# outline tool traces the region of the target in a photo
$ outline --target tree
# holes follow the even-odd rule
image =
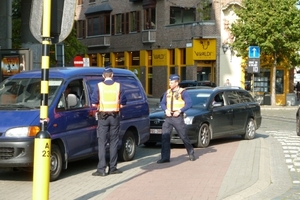
[[[273,73],[276,74],[276,65],[283,65],[288,68],[292,68],[300,64],[300,57],[298,52],[300,45],[300,13],[296,6],[297,0],[242,0],[242,6],[234,10],[238,18],[231,26],[230,30],[234,37],[234,41],[232,45],[233,50],[237,51],[237,56],[241,56],[246,59],[248,55],[248,46],[259,46],[261,50],[262,59],[267,59],[272,60]],[[271,81],[272,86],[271,95],[272,99],[271,104],[276,105],[275,94],[275,74]]]

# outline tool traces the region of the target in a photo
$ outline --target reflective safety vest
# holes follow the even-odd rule
[[[183,99],[182,98],[182,92],[186,89],[180,88],[178,90],[173,92],[173,96],[172,94],[172,90],[170,89],[168,89],[166,94],[167,108],[168,110],[175,111],[179,110],[184,107],[185,103]],[[173,98],[173,107],[172,104],[172,96]]]
[[[115,82],[111,85],[106,85],[105,83],[101,82],[99,84],[98,82],[99,94],[99,111],[102,112],[118,112],[119,110],[120,104],[119,106],[120,92],[120,84],[116,82]]]

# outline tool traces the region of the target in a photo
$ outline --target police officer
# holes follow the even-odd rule
[[[194,149],[190,142],[190,141],[185,131],[186,126],[184,122],[184,118],[183,113],[187,110],[192,106],[192,102],[190,97],[188,93],[184,89],[179,87],[179,81],[180,77],[176,74],[170,75],[169,84],[170,88],[165,93],[160,103],[161,108],[165,111],[166,117],[165,121],[162,126],[162,140],[161,159],[156,162],[159,163],[163,163],[170,162],[170,135],[174,126],[175,130],[176,129],[179,135],[183,142],[189,156],[189,160],[194,161],[195,159],[194,153]]]
[[[113,72],[111,68],[106,68],[103,73],[104,81],[97,84],[94,90],[91,98],[91,102],[93,106],[98,106],[99,111],[98,118],[97,136],[98,138],[98,152],[99,162],[97,166],[97,171],[91,174],[94,176],[106,176],[106,158],[105,160],[107,138],[109,138],[109,151],[110,155],[109,164],[108,174],[116,174],[123,173],[117,167],[118,153],[117,155],[118,146],[120,123],[120,117],[119,112],[123,105],[126,105],[126,98],[123,91],[120,83],[113,81]]]

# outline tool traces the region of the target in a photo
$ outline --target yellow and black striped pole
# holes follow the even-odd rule
[[[42,31],[42,50],[41,85],[40,119],[40,130],[36,136],[34,140],[34,151],[33,192],[33,200],[45,200],[49,199],[50,168],[51,146],[51,138],[49,132],[47,131],[48,119],[48,98],[49,82],[50,46],[51,39],[50,35],[51,19],[51,0],[43,0],[43,8]]]

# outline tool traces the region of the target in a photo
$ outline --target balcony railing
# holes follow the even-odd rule
[[[152,43],[156,42],[156,31],[154,30],[145,30],[147,31],[143,31],[142,34],[142,42],[145,43]]]
[[[110,40],[111,36],[95,36],[91,37],[88,37],[82,40],[82,43],[86,45],[86,46],[90,48],[93,47],[109,47],[110,45]]]

